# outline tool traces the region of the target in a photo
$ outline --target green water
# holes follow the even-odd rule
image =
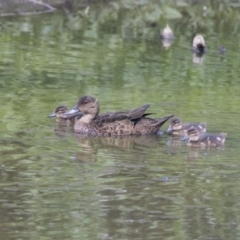
[[[168,50],[163,47],[159,35],[167,20],[161,18],[156,26],[144,27],[123,21],[125,17],[134,18],[131,12],[116,13],[108,8],[104,10],[92,7],[88,17],[67,16],[63,13],[47,15],[1,19],[0,52],[0,192],[0,239],[168,239],[240,239],[240,198],[238,181],[240,177],[239,102],[240,91],[239,82],[239,36],[235,31],[234,21],[219,27],[217,17],[211,20],[215,25],[208,24],[201,28],[197,26],[191,28],[184,17],[167,21],[174,31],[176,39]],[[186,121],[204,121],[208,123],[208,131],[215,133],[224,131],[228,133],[224,149],[200,149],[188,147],[183,143],[167,135],[141,136],[118,138],[88,138],[75,135],[70,127],[58,126],[54,119],[46,118],[56,106],[64,104],[70,108],[74,106],[78,98],[86,94],[97,97],[101,107],[101,112],[127,109],[151,103],[150,111],[158,118],[172,113]],[[192,37],[199,31],[204,35],[209,51],[204,57],[202,64],[193,63],[191,48]],[[218,47],[223,44],[228,51],[223,55],[218,52]],[[107,15],[113,17],[114,21],[104,21]],[[166,130],[168,123],[161,130]]]

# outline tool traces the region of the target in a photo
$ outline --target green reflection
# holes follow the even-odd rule
[[[82,9],[68,14],[58,12],[48,15],[9,18],[1,19],[0,52],[0,98],[1,102],[0,141],[1,163],[0,167],[1,189],[1,239],[19,239],[23,238],[48,239],[198,239],[202,236],[208,238],[237,239],[239,220],[239,158],[238,122],[239,116],[239,38],[237,21],[239,17],[238,4],[228,1],[205,1],[199,4],[191,4],[185,1],[164,1],[159,2],[139,1],[138,6],[131,1],[116,1],[108,4],[90,5],[88,18]],[[149,103],[155,118],[174,113],[185,121],[207,121],[209,132],[229,132],[224,150],[209,150],[187,148],[183,142],[166,135],[131,138],[83,138],[74,135],[71,128],[57,126],[53,120],[46,117],[58,105],[74,106],[78,97],[88,93],[98,98],[102,112],[131,108]],[[199,65],[194,63],[191,48],[192,38],[197,33],[203,34],[209,51]],[[163,47],[159,35],[167,22],[174,31],[175,40],[167,50]],[[219,54],[218,48],[222,44],[228,49],[225,55]]]

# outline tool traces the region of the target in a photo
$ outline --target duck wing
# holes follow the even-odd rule
[[[109,112],[99,115],[95,120],[98,125],[101,125],[105,123],[111,123],[117,121],[121,121],[127,119],[132,120],[139,119],[146,116],[152,114],[150,113],[145,113],[145,112],[150,106],[150,104],[146,104],[138,108],[136,108],[124,111]]]
[[[144,105],[140,107],[128,110],[129,111],[125,111],[125,113],[131,118],[129,119],[133,119],[131,120],[139,118],[152,114],[151,113],[145,114],[145,112],[151,105],[149,104],[145,104],[147,105]]]

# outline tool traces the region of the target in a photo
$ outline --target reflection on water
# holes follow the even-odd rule
[[[119,152],[117,155],[123,151],[131,152],[131,157],[134,159],[138,159],[139,155],[139,151],[141,151],[143,155],[147,158],[149,157],[149,148],[156,148],[162,145],[161,139],[158,135],[128,136],[103,137],[92,137],[84,136],[80,134],[75,134],[76,141],[80,147],[81,151],[76,154],[76,159],[83,162],[93,162],[97,161],[97,153],[102,147],[106,151]]]
[[[172,44],[174,40],[172,39],[162,39],[162,44],[163,46],[167,51],[168,47],[169,49]]]
[[[178,19],[168,17],[176,39],[167,52],[163,47],[160,37],[160,27],[154,24],[153,17],[158,16],[157,5],[148,14],[146,5],[129,11],[124,10],[117,16],[117,5],[113,3],[106,10],[90,8],[87,19],[79,13],[65,16],[59,14],[27,18],[7,19],[2,22],[0,58],[0,98],[1,102],[0,139],[0,185],[1,239],[204,239],[238,239],[239,233],[239,147],[239,89],[238,38],[233,34],[229,34],[229,28],[212,28],[194,29],[196,19],[192,19],[193,25],[189,25],[189,20],[183,13]],[[192,122],[207,122],[209,132],[218,133],[222,131],[228,133],[224,149],[202,149],[189,147],[178,138],[163,134],[148,136],[106,137],[85,137],[73,133],[72,126],[58,125],[54,119],[45,118],[57,105],[74,106],[79,97],[86,94],[96,96],[101,103],[101,112],[128,109],[145,104],[150,103],[153,117],[161,117],[171,112]],[[203,59],[192,60],[191,41],[196,32],[203,32],[209,51]],[[179,16],[175,9],[164,6],[164,13],[169,16]],[[202,13],[202,7],[196,4],[193,8],[187,7],[186,12],[191,11],[195,14]],[[200,22],[213,27],[213,18],[209,19],[207,10],[206,17]],[[223,43],[229,53],[221,56],[217,49]],[[142,12],[142,17],[138,20],[138,12]],[[168,123],[160,129],[166,131]],[[167,24],[159,21],[163,27]],[[217,14],[214,21],[218,21]]]
[[[193,53],[193,63],[198,64],[202,64],[204,60],[204,54],[201,54]]]

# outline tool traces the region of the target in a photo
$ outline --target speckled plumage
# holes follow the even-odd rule
[[[182,136],[187,134],[187,130],[193,127],[197,129],[201,133],[202,133],[206,132],[206,128],[207,124],[206,122],[196,123],[183,123],[180,118],[176,117],[172,118],[168,128],[167,131],[168,132],[174,135],[178,135]]]
[[[78,101],[77,106],[78,110],[84,114],[82,118],[76,121],[74,128],[75,132],[90,135],[100,135],[104,136],[121,135],[137,135],[156,133],[158,132],[160,127],[170,118],[174,115],[170,115],[159,119],[154,119],[145,117],[150,114],[144,112],[150,107],[150,104],[147,104],[140,107],[125,111],[110,112],[103,114],[99,115],[99,110],[100,110],[98,101],[94,97],[88,96],[82,96]]]
[[[227,136],[227,133],[213,134],[208,133],[204,133],[200,134],[198,130],[195,128],[190,128],[187,132],[188,137],[188,141],[187,145],[189,146],[196,147],[205,147],[207,146],[212,147],[216,147],[224,145],[226,136]]]

